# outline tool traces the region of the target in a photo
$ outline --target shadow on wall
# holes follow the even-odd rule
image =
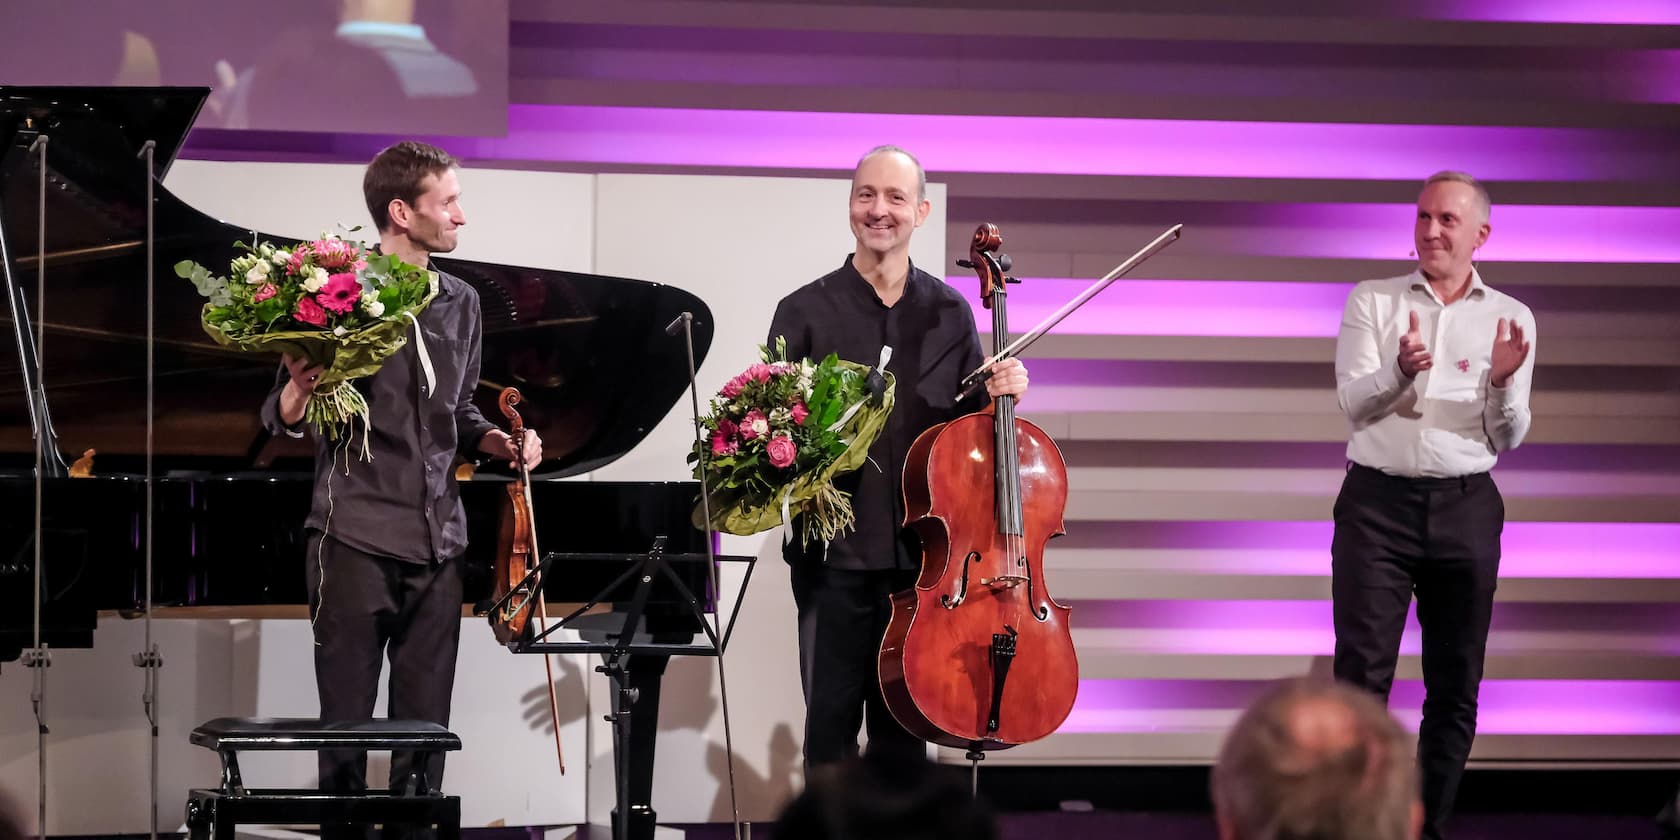
[[[773,729],[770,740],[769,760],[764,773],[757,772],[750,761],[737,753],[734,768],[737,796],[743,819],[752,820],[756,811],[772,814],[780,811],[795,794],[797,781],[802,777],[802,760],[800,746],[794,737],[791,725],[782,722]],[[728,820],[731,815],[730,805],[728,753],[722,743],[710,743],[706,760],[708,771],[718,783],[718,792],[709,810],[713,820]]]

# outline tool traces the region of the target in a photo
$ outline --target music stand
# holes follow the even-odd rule
[[[645,698],[656,715],[660,680],[669,655],[720,656],[727,647],[743,600],[738,596],[727,622],[715,628],[705,619],[709,612],[672,567],[672,563],[704,563],[709,559],[746,565],[738,593],[745,593],[757,557],[739,555],[665,554],[666,537],[658,536],[646,554],[548,552],[522,581],[489,608],[492,613],[540,578],[545,592],[553,579],[548,574],[555,564],[626,561],[624,570],[585,603],[543,631],[508,644],[513,653],[556,654],[601,654],[605,662],[594,669],[612,681],[612,712],[604,718],[612,723],[616,802],[612,820],[615,840],[651,839],[657,818],[651,804],[653,730],[632,744],[631,708]],[[636,633],[657,586],[677,597],[665,599],[684,604],[705,635],[705,641],[683,643],[658,640],[658,633],[639,641]],[[623,591],[630,590],[627,609],[604,616],[591,616],[616,623],[616,632],[574,627],[572,623],[605,601],[624,603]],[[602,640],[551,641],[547,638],[563,628],[602,636]],[[632,673],[627,660],[631,656],[652,657],[650,674]],[[637,791],[631,791],[632,762],[638,766]],[[630,834],[631,822],[637,823],[635,835]],[[718,616],[715,601],[709,614]]]

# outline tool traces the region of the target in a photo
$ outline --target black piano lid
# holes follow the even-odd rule
[[[99,149],[98,157],[108,157],[125,152],[129,159],[135,158],[147,139],[155,142],[154,161],[156,173],[160,179],[166,174],[210,91],[203,87],[25,87],[0,85],[0,148],[11,148],[19,132],[34,131],[49,133],[52,142],[87,153]]]
[[[65,88],[0,86],[0,232],[6,236],[11,263],[4,266],[35,307],[37,166],[26,150],[37,129],[49,134],[45,380],[60,447],[71,459],[89,447],[99,450],[99,471],[133,467],[144,450],[144,186],[136,155],[147,138],[156,142],[154,175],[166,173],[208,92],[205,88]],[[664,327],[684,311],[693,313],[697,364],[704,359],[713,335],[711,312],[699,298],[679,288],[624,278],[441,258],[435,264],[476,287],[484,309],[483,358],[475,401],[488,418],[501,423],[495,400],[501,386],[518,386],[525,398],[521,413],[546,443],[541,475],[570,475],[604,467],[636,446],[679,400],[688,383],[683,340],[664,334]],[[183,258],[218,267],[233,255],[232,242],[251,237],[250,229],[215,220],[181,201],[160,184],[155,188],[156,366],[157,471],[237,471],[311,456],[306,443],[269,439],[258,424],[257,409],[272,382],[276,359],[228,352],[204,335],[197,319],[202,299],[170,267]],[[32,463],[33,447],[9,313],[0,309],[0,448],[0,469]],[[282,244],[293,240],[257,233]]]

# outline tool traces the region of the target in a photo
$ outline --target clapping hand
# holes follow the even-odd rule
[[[1399,341],[1398,363],[1401,373],[1408,379],[1414,379],[1419,372],[1430,369],[1433,365],[1432,356],[1424,344],[1420,331],[1419,317],[1417,311],[1412,311],[1410,315],[1409,328]],[[1504,320],[1501,324],[1503,329]]]
[[[1526,340],[1522,326],[1513,319],[1500,318],[1498,322],[1492,350],[1490,383],[1493,387],[1502,388],[1507,386],[1511,377],[1526,359],[1530,351],[1530,343]]]

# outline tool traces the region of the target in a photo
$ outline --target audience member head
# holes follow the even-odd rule
[[[1347,686],[1324,679],[1296,678],[1271,685],[1245,711],[1226,738],[1212,775],[1212,794],[1221,840],[1410,840],[1419,837],[1423,815],[1410,739],[1376,698]]]
[[[808,772],[806,789],[784,808],[773,834],[777,840],[997,840],[997,829],[992,811],[983,801],[972,798],[965,776],[954,768],[942,767],[923,758],[893,755],[869,754],[840,763],[815,767]]]
[[[28,835],[24,826],[22,813],[14,799],[7,794],[4,790],[0,788],[0,840],[23,840]]]

